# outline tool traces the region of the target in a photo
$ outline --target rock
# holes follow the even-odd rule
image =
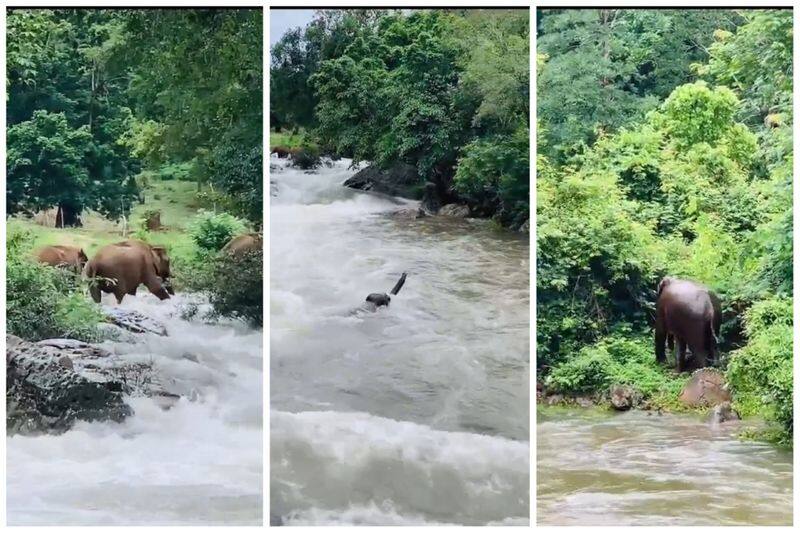
[[[409,221],[415,220],[427,216],[422,209],[418,208],[409,207],[405,207],[391,212],[389,216],[394,219],[398,220]]]
[[[612,407],[616,410],[623,411],[628,410],[636,406],[641,400],[641,396],[636,390],[631,387],[622,385],[613,385],[610,390],[610,399]]]
[[[741,418],[737,412],[732,408],[731,402],[725,401],[715,406],[711,413],[710,420],[711,424],[718,424],[733,421],[741,420]]]
[[[547,405],[557,405],[563,403],[564,399],[564,396],[560,394],[553,394],[553,395],[546,397],[545,401]]]
[[[530,219],[528,219],[520,226],[518,230],[520,233],[529,234],[530,232]]]
[[[103,305],[102,310],[111,323],[123,329],[136,333],[149,333],[163,336],[167,336],[167,331],[164,325],[136,311]]]
[[[470,215],[470,211],[469,207],[465,205],[455,204],[447,204],[442,206],[438,213],[440,215],[453,217],[460,218],[465,218]]]
[[[711,368],[704,368],[698,370],[693,373],[691,378],[682,391],[679,397],[681,402],[690,407],[713,407],[724,402],[730,402],[731,396],[729,392],[723,375],[718,370]]]
[[[432,182],[426,182],[423,194],[423,197],[420,203],[420,210],[424,212],[427,215],[437,214],[441,207],[441,201],[436,184]]]
[[[26,434],[45,432],[59,433],[69,430],[76,421],[121,421],[132,414],[132,409],[124,402],[125,396],[178,397],[161,387],[150,363],[132,363],[97,346],[69,339],[51,339],[35,342],[10,339],[14,342],[7,346],[7,426],[9,434],[20,433]]]
[[[577,397],[575,400],[576,404],[581,407],[586,408],[592,407],[594,406],[594,402],[589,398],[585,397]]]
[[[418,191],[419,179],[416,167],[403,163],[398,163],[387,169],[382,169],[374,165],[367,166],[345,181],[344,186],[360,190],[377,192],[390,195],[413,199],[419,199]]]

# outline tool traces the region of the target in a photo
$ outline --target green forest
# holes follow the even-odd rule
[[[678,410],[677,396],[689,377],[656,363],[652,344],[657,284],[666,275],[692,279],[709,286],[722,300],[721,367],[732,393],[734,407],[744,416],[756,415],[771,422],[769,429],[757,436],[792,445],[792,10],[705,10],[545,9],[537,11],[537,367],[541,386],[568,396],[593,395],[602,400],[611,385],[622,384],[634,387],[652,407]]]
[[[491,217],[503,226],[519,229],[529,219],[529,105],[530,55],[528,10],[365,10],[319,10],[310,25],[287,32],[271,49],[270,84],[271,146],[288,145],[313,159],[320,154],[371,162],[387,169],[400,162],[416,167],[420,192],[425,182],[434,183],[443,203],[466,203],[474,216]]]
[[[261,9],[11,9],[7,17],[7,209],[9,217],[8,260],[8,331],[30,339],[51,336],[91,337],[98,312],[85,296],[80,280],[58,269],[32,263],[30,250],[41,245],[68,244],[82,247],[89,256],[102,245],[133,237],[168,248],[180,289],[210,290],[218,311],[260,323],[261,293],[260,257],[234,280],[214,255],[234,233],[262,230],[262,73],[263,30]],[[230,302],[230,288],[244,284],[252,289],[247,301]],[[55,214],[54,223],[44,223],[48,211]],[[218,235],[212,247],[207,246],[209,234]]]

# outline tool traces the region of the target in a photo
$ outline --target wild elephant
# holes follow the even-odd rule
[[[64,245],[52,245],[46,246],[38,250],[35,255],[37,260],[41,263],[51,265],[49,266],[67,268],[80,274],[88,260],[88,258],[82,248],[74,246]]]
[[[169,281],[171,275],[169,258],[164,247],[150,245],[142,241],[128,240],[102,247],[86,265],[84,272],[87,278],[108,278],[98,279],[91,285],[90,291],[95,302],[101,302],[101,292],[114,294],[119,304],[126,294],[135,295],[140,284],[144,284],[149,290],[161,300],[168,299],[174,292]]]
[[[686,348],[691,349],[694,368],[706,367],[707,359],[715,360],[717,353],[717,338],[719,337],[721,321],[721,307],[719,299],[710,289],[693,281],[666,277],[658,284],[658,297],[656,309],[655,340],[656,360],[661,363],[666,362],[665,347],[666,342],[672,350],[673,341],[677,343],[676,366],[679,373],[687,369]]]
[[[261,235],[256,233],[249,233],[236,236],[226,243],[222,250],[224,252],[236,258],[237,258],[250,251],[261,250],[263,246],[263,240]]]

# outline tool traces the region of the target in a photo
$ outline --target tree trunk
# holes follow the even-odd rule
[[[78,227],[82,226],[80,216],[80,212],[67,205],[61,204],[58,208],[55,225],[59,228],[70,227]]]

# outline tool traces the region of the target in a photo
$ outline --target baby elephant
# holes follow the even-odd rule
[[[63,267],[78,273],[82,271],[88,259],[82,248],[64,245],[54,245],[41,248],[36,253],[36,257],[39,262],[45,264],[55,267]]]
[[[125,295],[136,295],[139,284],[143,284],[161,300],[168,299],[174,292],[169,282],[170,272],[169,258],[164,247],[152,246],[140,240],[128,240],[102,247],[86,265],[84,272],[87,278],[106,278],[95,280],[89,289],[95,302],[101,302],[101,291],[114,294],[118,303],[121,303]]]
[[[382,306],[388,306],[392,298],[388,294],[382,293],[372,293],[367,296],[366,301],[374,306],[375,310],[376,309]],[[401,277],[394,287],[390,292],[390,294],[394,295],[398,294],[405,282],[406,277],[406,273],[402,273]]]

